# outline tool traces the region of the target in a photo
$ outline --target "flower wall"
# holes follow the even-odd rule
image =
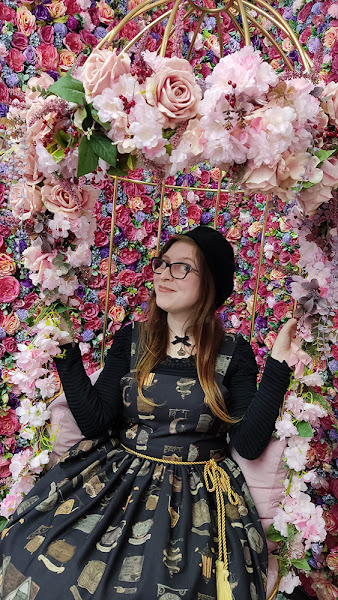
[[[48,426],[50,399],[59,391],[59,381],[51,360],[58,352],[62,334],[57,327],[60,314],[59,300],[71,306],[70,317],[74,334],[79,340],[84,364],[89,374],[99,368],[101,351],[114,187],[111,178],[103,178],[106,164],[99,162],[99,170],[88,186],[83,178],[76,183],[76,193],[61,179],[58,186],[38,186],[51,175],[54,160],[60,158],[68,171],[65,178],[74,176],[75,163],[65,153],[59,157],[51,139],[45,146],[42,141],[55,117],[46,108],[34,86],[44,89],[67,73],[74,64],[78,69],[100,40],[137,2],[110,2],[91,0],[58,0],[54,2],[20,2],[9,0],[0,4],[0,84],[1,148],[0,177],[0,352],[1,383],[0,442],[0,485],[2,526],[44,469],[52,444]],[[284,417],[275,425],[278,437],[289,440],[285,453],[285,497],[277,512],[271,537],[280,542],[281,593],[290,593],[296,585],[303,585],[309,595],[320,599],[337,598],[338,508],[337,392],[338,388],[337,230],[338,226],[337,197],[331,190],[338,185],[336,159],[330,157],[337,151],[338,95],[338,8],[335,2],[280,1],[274,5],[287,20],[314,61],[314,79],[311,85],[325,88],[323,154],[307,165],[309,186],[301,185],[307,216],[281,188],[290,189],[290,177],[297,184],[300,163],[287,162],[279,172],[279,197],[269,198],[259,193],[248,195],[250,181],[257,185],[254,170],[248,175],[247,193],[223,179],[216,225],[235,248],[238,266],[234,294],[219,311],[224,327],[251,338],[259,367],[263,367],[281,324],[292,315],[295,301],[298,306],[299,332],[303,341],[303,354],[295,347],[295,377],[286,398]],[[141,320],[153,282],[148,262],[156,247],[160,196],[147,164],[140,168],[130,165],[128,177],[144,183],[120,182],[118,186],[111,285],[109,296],[107,342],[109,347],[115,331],[131,319]],[[178,158],[165,183],[180,189],[165,188],[161,242],[197,224],[213,224],[220,170],[195,158],[187,170],[180,172]],[[201,83],[210,75],[216,80],[220,51],[214,17],[206,17],[190,63]],[[18,114],[29,98],[27,147],[34,139],[36,154],[22,152],[12,143],[23,124],[18,121],[10,131],[5,120],[14,101]],[[252,44],[280,75],[284,69],[276,51],[267,39],[251,28]],[[300,74],[299,54],[288,38],[268,22],[264,22]],[[194,30],[192,18],[180,25],[180,35],[169,41],[168,55],[180,45],[184,57]],[[240,50],[242,42],[229,16],[222,24],[226,54]],[[142,40],[142,49],[153,53],[158,47],[165,27],[165,19]],[[125,24],[116,46],[121,48],[145,25],[140,20]],[[76,129],[70,134],[60,121],[59,135],[75,135],[71,147],[76,153]],[[58,98],[53,107],[54,114],[63,114],[66,106]],[[326,160],[323,179],[317,181],[315,176]],[[40,316],[39,324],[32,329],[33,317]],[[55,305],[55,313],[46,312],[46,306]],[[152,14],[153,20],[162,13],[159,9]],[[206,102],[205,123],[210,121]],[[291,75],[285,71],[285,87]],[[264,172],[261,184],[269,178]]]

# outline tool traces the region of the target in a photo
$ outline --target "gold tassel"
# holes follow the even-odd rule
[[[229,571],[225,567],[224,562],[220,560],[216,560],[216,582],[217,596],[217,600],[232,600],[233,598],[231,587],[229,581]]]

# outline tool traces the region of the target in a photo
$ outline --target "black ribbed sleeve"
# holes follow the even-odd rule
[[[232,443],[240,455],[247,459],[255,459],[262,453],[269,441],[290,379],[290,370],[285,362],[280,363],[269,356],[258,391],[256,381],[258,371],[253,351],[249,343],[239,336],[236,348],[224,381],[230,393],[230,399],[228,409],[231,416],[242,418],[240,422],[232,427],[229,431]],[[122,413],[122,396],[120,380],[130,369],[131,326],[127,326],[115,334],[113,345],[108,351],[104,368],[96,383],[93,387],[83,366],[79,348],[70,344],[64,346],[67,356],[63,359],[54,359],[71,410],[84,436],[88,438],[97,436],[103,433],[109,428],[118,428]],[[191,375],[187,370],[195,370],[195,366],[187,366],[187,361],[174,361],[171,367],[160,365],[155,372],[164,372],[171,368],[173,373]]]

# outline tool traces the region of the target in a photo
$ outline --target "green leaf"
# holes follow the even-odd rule
[[[61,77],[54,83],[48,88],[48,91],[58,96],[67,101],[76,103],[80,105],[85,103],[85,97],[84,88],[82,82],[74,78],[68,73],[66,75]]]
[[[313,431],[311,426],[308,422],[304,421],[300,421],[296,426],[298,433],[300,437],[313,437]]]
[[[80,177],[89,173],[95,172],[98,165],[98,157],[93,150],[86,136],[83,136],[80,143],[78,148],[79,154],[77,174],[77,177]]]
[[[109,175],[115,176],[119,176],[123,177],[127,175],[127,172],[122,170],[123,169],[116,168],[118,167],[113,167],[111,166],[108,171],[107,171]]]
[[[61,314],[67,311],[68,309],[67,307],[63,305],[60,305],[56,307],[55,310],[58,314]]]
[[[315,156],[319,159],[320,163],[320,164],[326,160],[333,154],[337,151],[335,150],[325,150],[319,149],[315,151]]]
[[[3,531],[3,530],[6,526],[8,522],[8,521],[4,516],[0,516],[0,532]]]
[[[115,145],[105,135],[101,133],[93,133],[89,141],[91,147],[95,153],[99,157],[114,167],[116,166],[117,150]]]
[[[293,559],[292,561],[291,559],[291,564],[296,568],[302,570],[310,571],[311,569],[311,568],[306,559]]]
[[[58,147],[56,150],[51,153],[51,155],[55,161],[57,163],[58,163],[65,158],[64,148]]]
[[[267,531],[266,536],[270,541],[278,542],[284,540],[282,539],[286,539],[281,535],[281,533],[274,528],[273,524],[270,524]]]

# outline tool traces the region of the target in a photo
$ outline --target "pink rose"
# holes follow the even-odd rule
[[[53,44],[54,40],[54,30],[53,26],[49,25],[46,25],[40,29],[39,34],[42,41],[43,42],[47,44]]]
[[[32,92],[32,88],[38,86],[41,88],[47,89],[51,85],[54,83],[53,78],[46,73],[42,73],[39,77],[34,77],[29,79],[26,90],[25,95],[25,99],[29,101],[29,105],[41,94],[38,91]],[[30,156],[31,149],[27,155]]]
[[[134,249],[123,248],[120,253],[119,256],[121,262],[128,265],[132,264],[138,260],[139,260],[140,256],[139,252],[136,249],[132,248]]]
[[[252,168],[248,168],[244,175],[242,183],[243,186],[249,193],[254,192],[259,192],[263,194],[272,190],[276,187],[277,183],[276,176],[276,168],[270,168],[265,165],[260,166],[262,167]]]
[[[202,209],[199,206],[195,205],[190,205],[187,213],[188,219],[191,219],[195,221],[195,223],[200,223],[202,213],[203,213]]]
[[[79,35],[82,41],[85,45],[90,46],[93,48],[97,45],[98,41],[95,35],[93,34],[89,31],[85,29],[86,30],[81,30]]]
[[[84,304],[84,305],[82,313],[83,317],[85,320],[92,319],[98,315],[98,305],[95,304],[90,302],[88,302]]]
[[[94,50],[85,63],[81,77],[87,96],[92,98],[102,93],[105,88],[109,88],[119,77],[126,73],[130,73],[130,59],[128,55],[124,54],[117,55],[115,48],[112,52],[108,50],[102,49],[100,50]]]
[[[9,409],[7,413],[0,417],[0,435],[9,436],[13,434],[20,429],[20,425],[16,415],[15,410]]]
[[[154,75],[147,80],[146,91],[146,98],[149,104],[156,106],[162,114],[164,118],[163,127],[176,128],[179,124],[195,117],[197,113],[198,103],[201,99],[202,95],[201,89],[195,81],[195,77],[193,73],[191,65],[184,59],[173,57],[175,58],[166,58],[159,63],[158,70]]]
[[[6,185],[4,183],[0,183],[0,206],[1,206],[5,198],[6,189]],[[1,248],[1,243],[0,246]]]
[[[79,34],[75,32],[72,32],[67,34],[64,40],[65,45],[67,49],[74,53],[78,54],[82,51],[83,45]]]
[[[41,189],[35,186],[31,186],[26,183],[17,183],[12,186],[10,196],[10,204],[12,208],[13,215],[17,218],[21,218],[24,220],[30,219],[33,213],[43,210],[42,209]]]
[[[31,308],[38,299],[38,295],[36,293],[32,292],[30,292],[24,299],[24,308],[28,310]]]
[[[99,190],[90,185],[84,186],[80,190],[74,186],[72,195],[66,191],[59,185],[45,184],[42,189],[42,201],[48,210],[54,213],[62,213],[65,217],[73,219],[80,217],[84,212],[89,213],[93,212],[95,204],[99,194]]]
[[[13,9],[2,3],[0,3],[0,20],[3,21],[12,22],[15,26],[16,22],[16,11]]]
[[[274,304],[273,309],[273,313],[275,317],[279,320],[281,320],[286,314],[290,309],[290,308],[286,303],[282,301],[279,301]]]
[[[119,227],[125,227],[130,224],[131,220],[130,215],[130,210],[126,207],[123,205],[118,205],[116,209],[116,225]]]
[[[24,51],[27,47],[28,45],[28,41],[27,36],[22,33],[16,31],[13,35],[12,37],[11,44],[13,48],[15,48],[20,51]]]
[[[15,300],[18,296],[20,292],[20,285],[18,281],[12,276],[7,276],[0,278],[0,302],[9,303]]]
[[[0,456],[0,479],[4,479],[11,476],[11,472],[9,468],[11,461],[10,459],[6,459],[2,456]]]
[[[99,230],[96,230],[95,233],[95,245],[98,247],[102,247],[107,245],[108,243],[108,235],[103,232]]]
[[[0,82],[0,102],[5,102],[5,103],[9,101],[9,96],[8,89],[6,85],[6,84],[1,81]]]
[[[40,46],[37,47],[36,51],[38,60],[38,64],[42,69],[47,70],[56,70],[59,62],[57,49],[51,44],[47,44],[43,42]]]
[[[334,157],[330,157],[330,158],[324,161],[321,167],[323,174],[323,178],[321,183],[325,186],[329,186],[335,189],[338,185],[338,159]],[[338,120],[337,123],[338,125]]]
[[[11,437],[6,437],[4,441],[3,442],[4,446],[6,447],[9,452],[14,453],[15,448],[16,450],[17,444],[16,440],[14,437],[10,436]]]
[[[14,337],[7,337],[3,339],[3,342],[2,342],[5,348],[8,353],[12,353],[16,352],[17,348],[17,343]]]
[[[332,81],[327,85],[326,85],[322,93],[322,98],[323,98],[322,102],[324,109],[327,113],[329,117],[330,124],[334,125],[334,126],[338,127],[338,83]]]
[[[8,52],[7,56],[7,60],[9,67],[15,71],[16,73],[21,72],[25,69],[24,68],[25,57],[20,51],[15,48],[13,48]]]
[[[135,282],[136,275],[135,272],[128,269],[121,271],[118,276],[118,281],[124,286],[128,287],[132,286]]]

